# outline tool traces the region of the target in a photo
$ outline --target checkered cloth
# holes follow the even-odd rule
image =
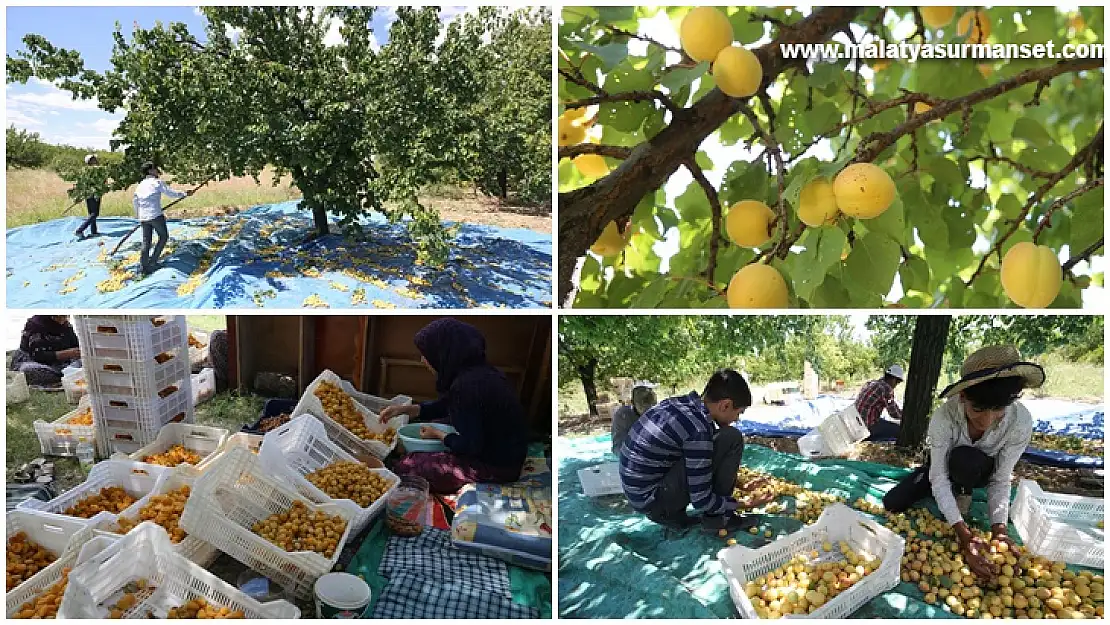
[[[481,618],[496,619],[539,618],[538,610],[513,603],[507,567],[501,561],[477,554],[462,551],[452,546],[449,532],[427,527],[421,535],[412,538],[390,537],[378,572],[389,580],[375,604],[373,618]]]

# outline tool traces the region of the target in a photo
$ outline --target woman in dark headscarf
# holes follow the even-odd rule
[[[427,453],[409,453],[398,462],[393,470],[397,473],[418,475],[428,480],[432,493],[452,494],[468,483],[503,483],[517,480],[526,455],[527,439],[525,413],[515,390],[501,372],[486,362],[484,336],[473,326],[451,318],[435,320],[416,334],[414,341],[422,355],[424,364],[436,372],[438,400],[406,406],[391,406],[381,412],[383,422],[400,414],[407,414],[415,420],[426,422],[438,421],[452,425],[458,433],[446,434],[433,427],[421,427],[421,437],[442,440],[448,451]]]
[[[23,330],[19,349],[15,352],[10,366],[10,370],[23,372],[29,385],[36,386],[58,386],[63,376],[63,369],[81,358],[77,337],[67,316],[36,315],[31,317],[26,323]]]

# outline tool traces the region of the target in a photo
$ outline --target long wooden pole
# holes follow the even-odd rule
[[[176,199],[163,208],[163,211],[168,210],[178,203],[188,198],[195,192],[217,178],[220,174],[214,174],[187,193],[186,197]],[[140,228],[140,224],[132,228],[117,244],[109,254],[114,255],[129,238]]]

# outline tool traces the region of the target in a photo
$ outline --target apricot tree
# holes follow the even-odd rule
[[[1082,7],[1077,13],[1046,7],[940,10],[909,7],[837,7],[816,9],[719,7],[565,7],[559,31],[559,294],[563,304],[581,307],[706,307],[779,305],[784,296],[791,307],[918,307],[1081,306],[1083,289],[1103,279],[1086,263],[1103,250],[1103,128],[1102,7]],[[875,43],[961,43],[1071,45],[1074,58],[903,60],[863,55],[838,60],[787,58],[783,45],[831,43],[865,45],[876,56]],[[1007,271],[1002,260],[1020,243],[1036,244],[1044,252],[1016,254],[1017,272]],[[1033,284],[1010,285],[1009,274],[1034,275]],[[604,254],[588,251],[610,227]],[[759,293],[732,293],[736,279]],[[755,202],[771,209],[770,220],[751,210]],[[1055,294],[1049,274],[1055,271],[1061,280]],[[756,264],[770,270],[741,271]]]

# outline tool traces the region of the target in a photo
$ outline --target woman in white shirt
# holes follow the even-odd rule
[[[133,199],[133,206],[142,230],[142,246],[140,256],[141,271],[144,276],[151,274],[155,269],[169,236],[165,217],[162,211],[161,200],[162,195],[177,199],[191,195],[192,191],[187,193],[176,191],[167,186],[159,177],[161,172],[152,162],[145,162],[140,169],[144,178],[136,188]],[[154,232],[158,234],[158,241],[151,253],[151,247]]]
[[[1029,444],[1032,433],[1032,415],[1018,400],[1024,388],[1038,388],[1046,381],[1043,368],[1031,362],[1022,361],[1017,349],[1011,346],[991,346],[982,348],[969,356],[962,366],[961,379],[944,390],[940,396],[947,400],[931,416],[929,427],[930,460],[887,493],[883,501],[887,511],[901,513],[931,494],[945,519],[954,529],[965,561],[973,572],[984,579],[992,579],[999,573],[986,557],[990,545],[972,535],[965,518],[970,508],[972,489],[985,487],[992,538],[1011,543],[1007,531],[1013,469]]]

